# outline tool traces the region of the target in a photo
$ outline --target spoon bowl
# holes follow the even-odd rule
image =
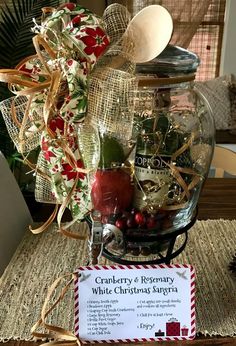
[[[163,7],[159,5],[151,5],[146,7],[136,14],[130,22],[128,26],[124,35],[124,50],[126,54],[129,54],[131,61],[137,63],[141,63],[149,61],[155,58],[162,52],[169,42],[172,34],[173,28],[173,23],[172,18],[169,12]]]

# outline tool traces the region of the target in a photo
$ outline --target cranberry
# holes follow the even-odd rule
[[[133,216],[129,216],[127,219],[126,224],[128,228],[135,228],[136,227],[136,223],[134,217]]]
[[[144,226],[146,222],[146,220],[145,215],[140,212],[137,212],[134,217],[135,221],[137,224],[137,225],[142,226]]]
[[[126,227],[126,219],[122,218],[121,219],[117,219],[115,223],[115,226],[121,230],[124,230]]]

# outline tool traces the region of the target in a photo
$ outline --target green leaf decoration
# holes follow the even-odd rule
[[[78,204],[73,204],[72,209],[71,211],[73,216],[75,216],[79,214],[80,213],[80,209]]]
[[[86,108],[87,104],[87,98],[83,98],[79,100],[78,101],[77,106],[78,110],[84,110]]]
[[[75,82],[77,86],[77,88],[81,89],[85,91],[87,90],[87,83],[82,78],[78,77],[76,77],[75,80]]]
[[[0,68],[13,68],[25,57],[35,54],[35,50],[32,41],[34,34],[30,29],[34,26],[33,17],[38,22],[40,22],[43,7],[58,7],[62,1],[58,0],[13,0],[4,5],[1,10],[1,19],[0,23],[1,27],[0,36]]]

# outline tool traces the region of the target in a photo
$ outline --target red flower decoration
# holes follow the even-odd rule
[[[26,64],[24,64],[18,69],[21,71],[26,72],[30,74],[34,73],[33,72],[33,68],[28,69],[26,66]]]
[[[72,66],[74,60],[73,59],[69,59],[67,62],[68,67],[69,66]]]
[[[41,146],[42,152],[43,150],[43,155],[46,160],[50,162],[51,157],[56,157],[56,156],[53,152],[49,150],[48,142],[44,140],[46,139],[42,138]]]
[[[89,28],[85,28],[84,30],[80,30],[84,32],[88,35],[82,37],[78,36],[76,37],[79,39],[86,45],[84,52],[88,55],[94,54],[97,58],[103,53],[107,46],[108,46],[109,42],[108,38],[103,30],[99,27],[95,28],[97,29]]]
[[[60,117],[58,117],[53,119],[49,122],[49,126],[51,130],[52,130],[55,134],[57,130],[57,128],[62,135],[64,132],[64,120]]]
[[[66,125],[65,127],[65,122],[63,118],[59,116],[55,118],[51,119],[49,123],[49,127],[52,131],[56,138],[62,136],[66,142],[69,147],[73,149],[73,151],[77,149],[76,135],[75,128],[70,124]],[[72,112],[67,111],[66,114],[69,115],[69,118],[73,116]],[[52,145],[56,148],[59,146],[55,143]],[[68,100],[67,104],[70,101]]]
[[[71,100],[71,96],[69,95],[65,97],[65,103],[68,104]]]
[[[79,14],[75,16],[71,21],[73,27],[79,27],[82,23],[83,18],[88,16],[84,15],[86,14]]]
[[[85,173],[79,172],[79,173],[67,163],[64,163],[62,164],[63,170],[61,173],[61,174],[66,176],[68,180],[68,181],[73,179],[74,180],[76,179],[77,173],[79,179],[83,180],[85,176]],[[77,160],[77,167],[80,168],[84,168],[84,166],[82,160]]]

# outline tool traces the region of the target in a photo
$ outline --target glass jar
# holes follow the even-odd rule
[[[167,47],[167,51],[160,57],[159,62],[155,62],[151,68],[146,65],[138,67],[139,90],[136,97],[133,127],[133,139],[136,143],[135,148],[128,159],[129,165],[132,169],[133,189],[132,203],[129,208],[110,215],[103,227],[103,255],[117,263],[157,263],[164,262],[169,263],[171,259],[181,252],[187,241],[187,231],[196,220],[198,199],[204,182],[208,174],[214,147],[214,122],[208,102],[194,87],[194,78],[198,59],[194,54],[175,47]],[[186,236],[179,248],[174,249],[176,238],[182,234]],[[175,52],[175,58],[171,53]]]
[[[182,227],[190,221],[197,202],[202,183],[207,176],[211,160],[214,143],[214,126],[208,105],[193,88],[191,83],[183,79],[177,86],[172,83],[174,78],[170,78],[168,85],[159,85],[162,80],[142,80],[140,84],[144,87],[139,92],[137,104],[138,104],[134,125],[137,129],[137,140],[134,164],[135,185],[134,206],[138,209],[152,213],[161,209],[170,211],[173,218],[173,227]],[[142,105],[147,100],[146,107],[151,99],[154,103],[151,111]],[[166,228],[171,229],[170,225]]]

